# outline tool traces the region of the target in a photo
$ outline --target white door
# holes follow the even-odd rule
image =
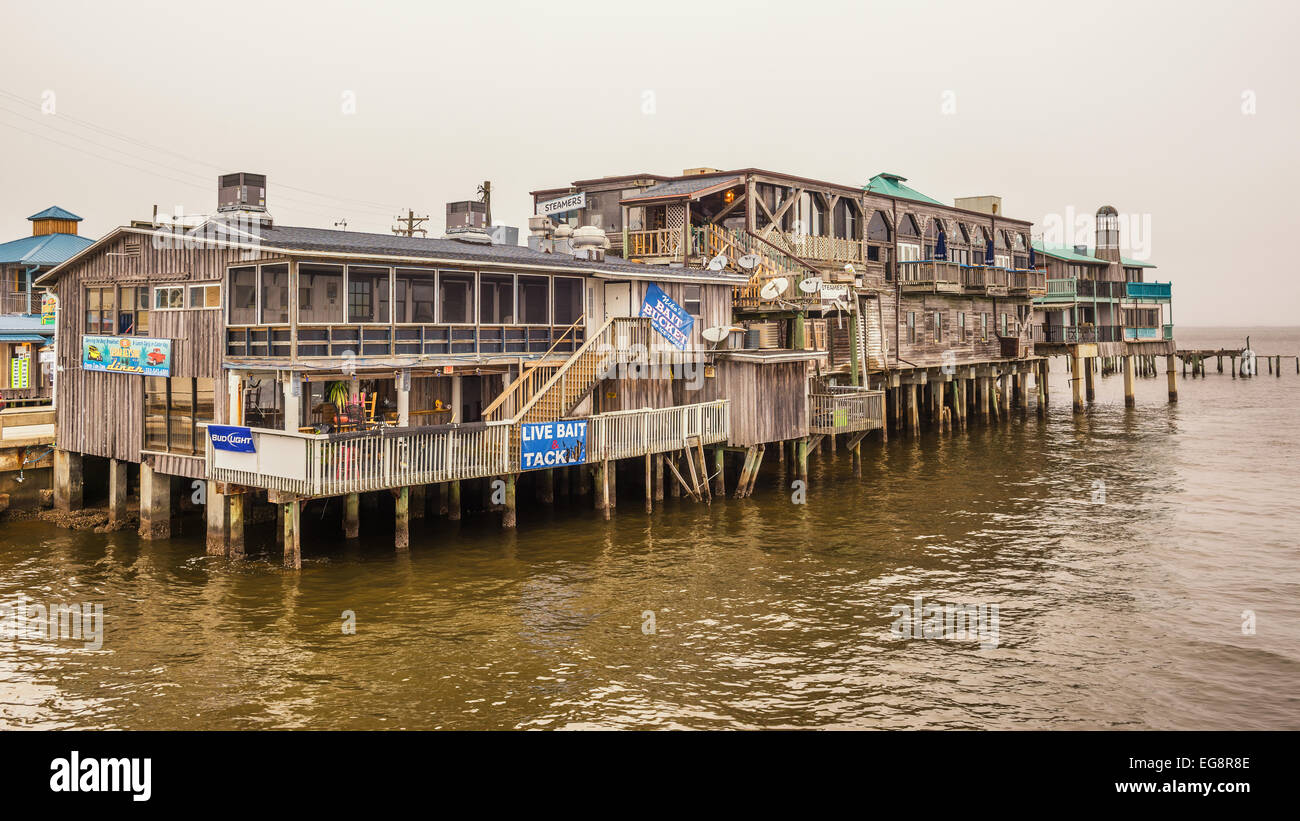
[[[604,283],[604,316],[606,320],[613,317],[628,317],[632,315],[631,308],[630,283],[624,282],[620,283]]]

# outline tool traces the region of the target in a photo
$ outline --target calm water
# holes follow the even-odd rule
[[[307,514],[306,564],[301,574],[283,574],[269,554],[238,566],[204,556],[198,520],[172,542],[142,545],[133,534],[70,533],[41,523],[11,523],[0,528],[0,602],[100,602],[106,619],[103,649],[37,639],[0,642],[0,725],[12,727],[179,728],[471,728],[838,727],[883,728],[1300,728],[1300,513],[1300,381],[1291,362],[1284,376],[1232,381],[1228,374],[1179,381],[1180,403],[1166,404],[1164,378],[1139,380],[1137,410],[1123,408],[1121,376],[1100,379],[1097,402],[1081,420],[1071,415],[1063,359],[1053,361],[1052,412],[1045,423],[1031,417],[954,436],[867,442],[861,480],[844,455],[814,457],[808,505],[791,504],[787,477],[771,457],[753,498],[708,506],[672,500],[647,517],[628,477],[618,511],[608,524],[578,502],[552,510],[521,506],[518,532],[503,532],[489,514],[454,524],[434,519],[414,529],[410,556],[394,557],[382,513],[363,511],[363,545],[339,544],[334,512]],[[920,595],[932,603],[998,603],[1000,642],[993,650],[969,641],[903,640],[890,635],[891,609]],[[1239,344],[1245,330],[1178,329],[1181,347]],[[1256,351],[1300,352],[1300,331],[1252,329]],[[255,549],[270,550],[273,533],[265,527],[250,534]],[[341,632],[343,610],[356,613],[356,635]],[[1255,612],[1256,634],[1242,635],[1244,610]],[[644,611],[654,611],[655,634],[643,633]]]

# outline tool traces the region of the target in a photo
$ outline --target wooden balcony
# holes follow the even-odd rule
[[[1123,296],[1128,300],[1140,302],[1171,302],[1171,283],[1145,282],[1126,282]]]
[[[938,260],[925,260],[923,261],[899,261],[898,266],[898,277],[903,291],[910,293],[961,293],[963,286],[963,266],[957,263]]]
[[[809,408],[809,433],[814,434],[832,434],[874,430],[884,428],[884,392],[853,386],[825,385],[808,394]]]
[[[251,428],[255,453],[237,453],[214,450],[209,440],[206,450],[208,479],[232,485],[271,490],[304,498],[324,497],[459,480],[499,476],[520,472],[520,424],[508,421],[414,428],[387,428],[344,434],[310,434]],[[704,446],[727,441],[730,434],[730,401],[719,401],[657,409],[623,411],[587,417],[587,463],[678,450],[696,436]]]
[[[1031,269],[1011,269],[1007,271],[1009,279],[1008,284],[1009,294],[1037,297],[1047,295],[1047,280],[1046,271]]]

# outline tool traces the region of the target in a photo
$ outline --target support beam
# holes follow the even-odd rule
[[[447,503],[448,517],[450,521],[459,521],[461,518],[461,488],[459,479],[447,483]]]
[[[553,468],[549,468],[540,472],[537,476],[537,492],[538,500],[544,504],[553,504],[555,496],[555,472]]]
[[[416,485],[410,487],[410,518],[414,520],[424,518],[426,514],[427,500],[427,485]]]
[[[504,476],[505,486],[505,499],[503,508],[502,523],[502,528],[515,528],[517,523],[516,492],[516,474],[512,473]]]
[[[406,486],[395,489],[395,527],[394,546],[397,551],[409,550],[410,539],[409,535],[410,509],[410,488]]]
[[[242,559],[245,554],[245,493],[229,495],[229,525],[230,531],[227,554],[230,559]]]
[[[1127,355],[1122,357],[1123,362],[1125,407],[1132,408],[1136,406],[1135,387],[1135,366],[1132,355]]]
[[[1089,357],[1084,360],[1084,368],[1086,395],[1086,401],[1091,404],[1095,401],[1094,369],[1095,365],[1095,358]]]
[[[108,523],[109,527],[114,529],[119,527],[126,521],[127,508],[128,462],[110,458],[109,463],[109,489],[108,506],[109,518]]]
[[[359,494],[354,493],[344,496],[344,533],[345,539],[354,540],[359,537],[359,520],[360,498]]]
[[[1079,414],[1084,412],[1083,385],[1083,358],[1075,354],[1071,354],[1071,361],[1072,374],[1071,383],[1072,387],[1073,409],[1074,413]]]
[[[644,492],[645,508],[647,513],[653,512],[653,503],[655,490],[653,474],[654,458],[653,454],[647,453],[644,457]]]
[[[654,454],[654,501],[662,501],[664,498],[664,454]]]
[[[83,455],[78,453],[57,449],[53,453],[54,471],[54,505],[57,510],[64,512],[83,509],[84,502]]]
[[[301,520],[300,514],[302,501],[294,501],[281,504],[284,510],[283,559],[283,564],[286,569],[299,570],[302,564],[301,553],[301,534],[300,530]]]
[[[1175,366],[1175,358],[1172,354],[1166,356],[1168,392],[1168,401],[1175,404],[1178,400],[1177,381],[1177,374]]]
[[[218,483],[208,480],[205,492],[206,504],[205,509],[206,527],[206,554],[216,556],[227,556],[229,551],[230,530],[229,497],[217,491]]]
[[[140,518],[139,533],[142,539],[154,540],[171,538],[171,499],[170,476],[157,473],[149,465],[142,463],[140,470]]]

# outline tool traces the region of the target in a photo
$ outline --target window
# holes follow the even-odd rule
[[[902,218],[899,222],[899,232],[900,236],[917,237],[921,235],[916,219],[910,214],[904,214]]]
[[[435,323],[436,283],[435,271],[430,270],[398,268],[395,273],[394,293],[395,323]]]
[[[914,344],[916,341],[916,316],[914,311],[907,312],[907,340],[910,344]]]
[[[1004,337],[1008,336],[1008,326],[1009,314],[1005,312],[1001,313],[1000,336]]]
[[[922,259],[921,246],[917,244],[900,242],[898,246],[899,261],[903,262],[914,261],[918,261]]]
[[[986,312],[981,314],[981,341],[988,341],[989,314]]]
[[[348,322],[359,323],[385,324],[391,321],[390,301],[391,295],[389,269],[365,266],[348,266],[347,274],[348,292]]]
[[[874,211],[867,226],[867,240],[871,242],[889,243],[891,239],[891,233],[886,219],[881,211]]]
[[[479,323],[484,324],[509,324],[514,322],[513,285],[514,276],[508,275],[496,275],[482,274],[480,278]]]
[[[115,296],[115,286],[87,288],[85,301],[86,309],[86,334],[114,334],[116,327]]]
[[[472,294],[474,283],[474,275],[467,274],[440,273],[438,277],[439,297],[439,322],[463,324],[474,323]]]
[[[686,312],[692,316],[699,318],[702,314],[701,308],[702,298],[702,286],[696,285],[686,285],[683,303],[683,307]]]
[[[188,285],[187,307],[191,309],[208,309],[220,307],[220,285],[213,284]]]
[[[933,313],[934,335],[934,342],[943,342],[943,312],[939,310],[935,310]]]
[[[197,431],[196,424],[215,419],[214,380],[205,378],[145,377],[145,449],[179,454],[198,455],[204,452],[203,438]]]
[[[154,288],[154,295],[153,306],[154,310],[178,310],[184,308],[184,286],[160,286]]]
[[[959,311],[957,315],[958,331],[958,337],[959,341],[963,342],[967,341],[966,313],[963,311]]]
[[[583,314],[583,280],[579,278],[563,277],[555,277],[553,281],[553,315],[552,324],[559,326],[568,326],[574,324]]]
[[[343,301],[343,266],[308,263],[300,263],[298,267],[298,323],[331,323],[338,324],[344,322]]]
[[[260,324],[286,324],[289,320],[289,277],[287,264],[264,265],[259,269],[261,294],[260,307]]]
[[[146,335],[149,329],[149,290],[147,286],[123,286],[118,289],[118,312],[117,335]]]
[[[230,269],[228,276],[228,323],[232,325],[250,325],[256,323],[257,279],[256,267],[250,266]]]
[[[549,324],[550,287],[548,278],[544,276],[531,276],[519,275],[518,280],[518,297],[519,321],[523,324],[542,325]]]

